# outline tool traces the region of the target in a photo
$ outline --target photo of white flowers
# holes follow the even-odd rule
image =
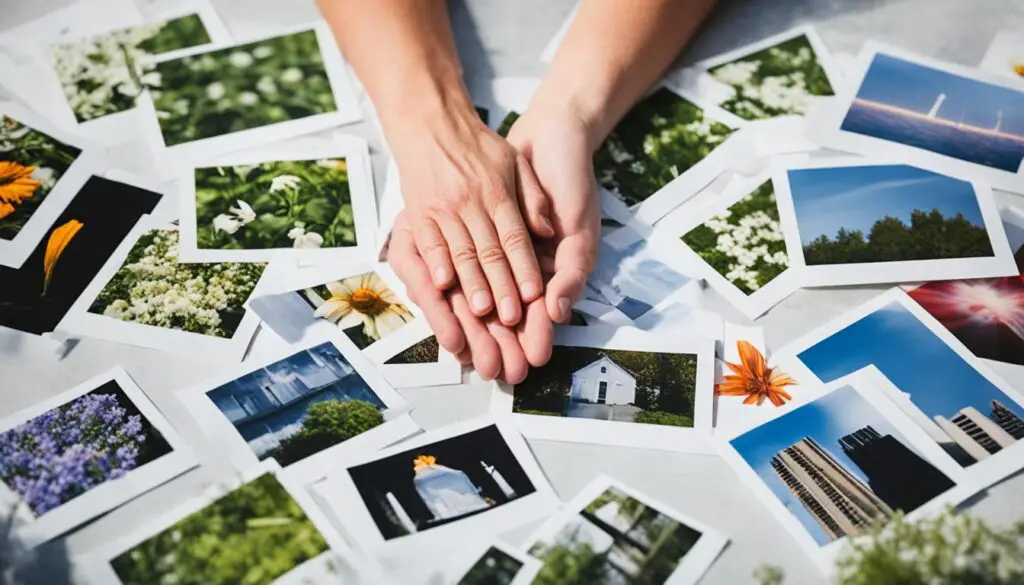
[[[160,74],[142,71],[142,62],[148,57],[211,43],[211,37],[198,13],[117,30],[73,42],[54,45],[51,50],[51,60],[66,99],[77,121],[81,123],[131,109],[135,106],[135,99],[145,87],[156,88],[161,86]]]
[[[241,250],[287,248],[335,248],[352,247],[358,244],[349,178],[349,166],[346,158],[264,162],[259,164],[209,167],[194,170],[197,248],[202,249]]]
[[[87,311],[122,321],[223,338],[231,338],[239,327],[246,312],[244,305],[255,288],[265,268],[265,264],[247,263],[178,263],[178,231],[171,229],[153,229],[143,234],[133,246],[125,261],[92,302]]]
[[[400,298],[377,273],[372,271],[329,282],[320,286],[295,291],[313,309],[316,317],[336,324],[359,349],[364,349],[404,326],[415,318]]]
[[[834,96],[833,87],[807,32],[794,37],[728,62],[719,64],[708,69],[708,75],[733,89],[733,95],[717,105],[722,108],[746,120],[761,120],[786,115],[801,115],[806,114],[814,96]]]
[[[717,272],[747,295],[753,294],[772,281],[788,268],[789,262],[772,181],[767,181],[732,205],[681,236],[681,240],[695,252]]]

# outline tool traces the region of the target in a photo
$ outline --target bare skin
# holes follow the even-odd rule
[[[621,117],[661,76],[713,7],[715,0],[654,0],[625,4],[611,0],[584,0],[567,34],[528,108],[504,141],[481,123],[458,73],[460,69],[443,0],[317,0],[341,48],[363,82],[377,110],[401,174],[406,207],[395,227],[388,260],[424,311],[441,345],[488,380],[499,376],[512,384],[522,380],[530,367],[544,364],[551,356],[552,322],[566,322],[596,262],[601,220],[592,163],[592,155]]]

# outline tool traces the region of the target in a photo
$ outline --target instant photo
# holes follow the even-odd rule
[[[472,560],[472,564],[468,569],[460,566],[461,574],[453,571],[449,582],[455,585],[531,585],[539,567],[539,562],[520,551],[495,542],[486,546],[485,550]]]
[[[959,502],[973,490],[954,461],[934,447],[900,410],[871,386],[873,371],[864,371],[831,384],[821,396],[729,440],[722,454],[799,543],[822,567],[828,567],[846,538],[863,534],[876,523],[885,523],[900,511],[912,518]]]
[[[12,492],[19,504],[14,517],[14,537],[31,545],[53,538],[125,502],[189,469],[195,463],[171,427],[123,370],[116,369],[85,382],[62,394],[0,420],[0,491]]]
[[[776,356],[793,376],[829,382],[869,365],[875,366],[888,381],[882,386],[887,396],[952,459],[969,470],[971,477],[983,485],[988,485],[1019,469],[1024,455],[1024,400],[1005,382],[979,364],[966,348],[938,322],[899,289],[893,289],[777,352]]]
[[[724,535],[682,515],[609,478],[599,476],[567,505],[565,511],[551,518],[527,541],[526,550],[542,564],[532,584],[539,585],[612,585],[626,582],[645,585],[693,585],[699,580],[728,542]]]
[[[211,438],[224,441],[229,458],[242,470],[253,463],[273,458],[284,467],[304,478],[317,479],[326,473],[325,465],[342,450],[380,447],[405,437],[417,430],[411,420],[399,413],[398,408],[404,406],[404,400],[375,374],[371,366],[348,344],[329,338],[254,369],[250,363],[241,368],[241,373],[179,391],[178,395]]]
[[[507,390],[496,387],[492,404],[496,412],[513,412],[522,432],[529,438],[652,446],[673,450],[701,450],[711,426],[714,339],[671,339],[631,329],[596,327],[562,327],[556,330],[552,358],[546,365],[531,370],[524,381]]]
[[[19,269],[0,267],[0,280],[5,284],[0,291],[0,325],[30,333],[40,334],[52,331],[141,217],[153,211],[161,198],[161,194],[93,175],[85,183],[51,225],[41,240]]]
[[[33,113],[13,104],[0,104],[0,202],[0,265],[19,268],[51,224],[93,171],[98,171],[103,154],[97,147],[83,142],[53,127]]]
[[[943,170],[983,179],[995,188],[1019,192],[1024,188],[1024,85],[1008,77],[953,65],[869,43],[859,56],[851,92],[836,101],[822,126],[825,147],[875,156],[882,154],[897,156],[912,163],[931,161]]]
[[[334,532],[308,495],[271,461],[249,470],[240,485],[220,486],[114,542],[106,544],[86,561],[89,576],[97,582],[109,582],[130,585],[179,582],[272,584],[347,581],[346,569],[360,571],[344,541]]]
[[[845,159],[826,159],[817,161],[790,163],[778,160],[773,174],[787,247],[795,266],[801,267],[808,285],[823,286],[1017,275],[1015,263],[990,189],[970,180],[907,164]]]

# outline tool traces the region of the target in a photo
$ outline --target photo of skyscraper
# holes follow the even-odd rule
[[[895,426],[850,386],[843,386],[818,399],[733,439],[730,443],[773,493],[796,517],[820,546],[857,533],[874,522],[887,520],[897,511],[910,513],[955,486],[954,482],[913,449]]]

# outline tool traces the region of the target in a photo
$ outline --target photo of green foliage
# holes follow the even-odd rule
[[[383,363],[393,365],[428,363],[434,363],[438,361],[440,348],[435,336],[432,335],[427,338],[402,351]]]
[[[766,119],[786,115],[806,115],[813,96],[830,96],[834,94],[831,84],[807,36],[801,35],[794,38],[728,63],[720,64],[707,72],[717,80],[733,88],[735,93],[731,98],[719,104],[721,108],[747,120]]]
[[[43,202],[64,174],[81,153],[81,150],[53,138],[4,115],[0,122],[0,239],[13,240]]]
[[[628,206],[639,204],[705,158],[732,133],[732,129],[721,123],[706,119],[704,110],[664,87],[645,98],[632,108],[615,128],[594,155],[594,165],[599,184],[614,194]]]
[[[693,354],[662,353],[563,346],[555,345],[550,362],[543,366],[531,369],[525,380],[514,387],[513,411],[517,413],[685,427],[693,427],[694,420],[697,368],[697,357]],[[578,384],[582,372],[597,367],[600,362],[602,376],[609,370],[621,369],[627,384],[635,382],[635,390],[626,402],[613,395],[616,381],[607,382],[608,394],[603,397],[582,392]]]
[[[65,97],[78,121],[84,122],[133,108],[137,97],[145,85],[156,89],[161,85],[159,75],[144,74],[141,63],[143,59],[177,50],[200,46],[211,42],[208,32],[197,13],[177,18],[117,30],[75,42],[56,45],[52,48],[52,64],[61,83]]]
[[[148,585],[163,584],[190,585],[268,585],[300,565],[328,551],[327,543],[299,505],[271,473],[266,473],[193,513],[113,559],[110,564],[123,585]]]
[[[348,178],[348,168],[346,159],[324,159],[313,161],[275,161],[258,164],[200,168],[195,170],[197,244],[199,249],[215,249],[338,248],[355,246],[357,242],[355,221]]]
[[[483,554],[465,575],[459,580],[457,585],[511,585],[517,574],[523,566],[522,562],[499,549],[492,546]]]
[[[159,63],[155,65],[151,73],[156,75],[160,86],[151,90],[163,139],[167,147],[268,125],[336,111],[337,107],[315,30],[310,30]]]
[[[713,216],[703,223],[681,236],[681,240],[695,252],[717,272],[746,294],[750,295],[759,290],[785,271],[789,263],[772,181],[767,181],[752,192],[735,203],[722,213]]]
[[[609,487],[568,522],[552,540],[535,542],[528,553],[541,560],[542,566],[532,585],[616,585],[620,583],[639,585],[660,585],[666,582],[681,561],[701,537],[701,533],[685,525],[613,487]]]
[[[223,338],[232,338],[246,312],[244,306],[264,271],[266,264],[250,263],[178,263],[178,230],[151,230],[140,237],[129,253],[124,263],[105,286],[89,308],[90,312],[129,322]]]
[[[261,459],[274,458],[284,467],[348,440],[384,423],[383,416],[377,405],[358,399],[343,400],[329,399],[309,405],[302,421],[300,430],[286,439],[277,447],[266,452]]]

